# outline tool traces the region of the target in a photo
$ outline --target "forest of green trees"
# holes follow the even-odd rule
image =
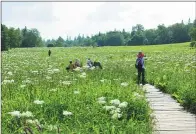
[[[60,36],[55,40],[53,39],[43,40],[39,32],[36,28],[30,29],[29,30],[25,25],[24,29],[15,28],[11,27],[9,28],[5,25],[1,23],[1,51],[7,50],[12,48],[27,47],[61,47],[84,46],[123,46],[144,45],[165,44],[176,43],[187,42],[196,40],[196,19],[192,23],[189,18],[187,25],[183,23],[185,22],[176,23],[167,27],[163,24],[158,26],[154,29],[145,29],[143,25],[137,24],[131,28],[126,30],[126,32],[123,28],[121,32],[116,30],[103,33],[100,32],[90,37],[88,36],[86,37],[79,35],[72,40],[69,36],[65,40]]]

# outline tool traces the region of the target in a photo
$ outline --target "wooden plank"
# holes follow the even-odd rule
[[[179,131],[173,131],[169,130],[171,131],[155,131],[154,134],[196,134],[196,131],[192,130],[194,131],[188,130],[181,131],[183,130]]]
[[[192,122],[196,124],[196,121],[191,119],[192,118],[176,118],[178,117],[174,118],[158,118],[156,116],[156,119],[158,119],[160,122],[167,121],[167,122],[172,120],[173,122],[178,121],[188,122]]]
[[[147,100],[151,101],[155,101],[166,102],[176,102],[176,101],[170,98],[148,98]]]
[[[164,109],[169,108],[174,108],[185,109],[183,107],[176,105],[167,105],[161,104],[163,105],[159,104],[160,105],[156,104],[150,104],[151,107],[158,108],[159,107]]]
[[[160,105],[151,105],[152,109],[158,109],[167,110],[172,109],[176,109],[177,112],[179,110],[177,109],[183,110],[183,108],[178,106],[174,106]]]
[[[195,131],[195,128],[191,128],[178,126],[174,127],[176,126],[164,126],[162,125],[158,127],[154,130],[164,131],[162,130],[167,131],[165,130],[170,131],[168,130],[173,131],[184,131],[188,130],[191,131]]]

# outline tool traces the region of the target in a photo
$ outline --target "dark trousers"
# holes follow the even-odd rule
[[[145,69],[143,68],[138,68],[138,84],[140,84],[141,80],[141,74],[142,76],[142,83],[144,86],[145,82]]]

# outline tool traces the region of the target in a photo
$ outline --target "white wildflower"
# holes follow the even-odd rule
[[[105,109],[107,111],[114,109],[116,109],[116,107],[114,106],[104,106],[103,109]]]
[[[86,73],[84,72],[80,75],[79,76],[79,77],[84,78],[86,78]]]
[[[20,111],[15,111],[11,112],[8,112],[8,114],[11,114],[9,115],[20,117],[21,114]]]
[[[27,119],[26,122],[30,124],[35,124],[40,125],[40,121],[39,123],[38,119],[33,120],[29,119]]]
[[[121,111],[121,109],[119,108],[115,108],[117,109],[112,109],[110,112],[110,114],[120,113]]]
[[[80,71],[82,69],[79,67],[74,68],[76,69],[72,69],[75,71]]]
[[[29,119],[25,121],[28,123],[33,124],[34,124],[34,120]]]
[[[26,85],[22,85],[19,87],[23,88],[27,86]]]
[[[7,74],[9,75],[13,75],[12,72],[9,71]]]
[[[85,69],[91,68],[90,67],[86,65],[82,67],[84,68]]]
[[[12,80],[5,80],[1,83],[3,84],[12,83],[14,83],[14,82],[13,78]]]
[[[123,108],[127,107],[128,103],[127,102],[123,102],[118,105],[120,106],[118,107]]]
[[[32,73],[37,74],[38,74],[38,71],[31,71]]]
[[[65,78],[69,78],[69,76],[65,76]]]
[[[124,87],[128,86],[128,83],[127,82],[123,82],[122,84],[121,82],[121,86],[125,86]]]
[[[50,130],[48,131],[57,130],[57,126],[55,125],[48,125],[47,128],[48,129]]]
[[[122,114],[118,113],[114,113],[112,117],[112,119],[117,119],[122,117]]]
[[[86,75],[79,75],[80,78],[86,78]]]
[[[85,71],[84,73],[83,71],[82,75],[86,75]]]
[[[33,116],[32,112],[28,111],[24,112],[20,115],[23,117],[33,117]]]
[[[41,100],[35,100],[34,103],[37,104],[43,104],[45,102],[43,100],[39,101]]]
[[[56,92],[58,90],[56,89],[51,89],[48,91]]]
[[[196,68],[196,66],[192,66],[192,68]]]
[[[72,115],[72,113],[68,111],[63,111],[63,115],[67,116]]]
[[[103,100],[99,100],[98,103],[101,104],[105,104],[107,102]]]
[[[106,97],[102,97],[104,96],[100,97],[99,96],[98,101],[105,101]]]
[[[110,103],[114,105],[119,105],[120,103],[121,102],[117,99],[113,99],[115,100],[111,100]]]
[[[56,73],[60,72],[60,70],[58,69],[53,69],[53,72]]]
[[[49,74],[53,74],[54,72],[54,71],[49,69],[48,72]]]
[[[106,103],[105,99],[107,98],[105,97],[101,96],[103,97],[99,97],[98,99],[98,103],[101,104],[105,104]]]
[[[22,82],[27,84],[32,82],[28,79],[23,81]]]
[[[81,92],[79,91],[74,91],[74,94],[79,94]]]
[[[66,85],[70,85],[71,83],[71,81],[63,81],[62,84]]]
[[[103,82],[106,80],[103,79],[99,81]]]
[[[94,70],[95,69],[94,65],[93,67],[90,67],[90,70]]]
[[[140,93],[134,92],[133,96],[134,94],[134,97],[140,97],[142,96],[138,94]]]
[[[184,71],[188,73],[191,71],[187,69],[187,70]]]
[[[52,78],[53,77],[47,76],[46,75],[46,79],[48,79],[48,80]]]

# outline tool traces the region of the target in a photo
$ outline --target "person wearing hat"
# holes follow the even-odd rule
[[[75,66],[72,62],[72,60],[69,61],[70,65],[69,63],[68,67],[66,67],[66,70],[69,71],[69,70],[74,71],[72,70],[76,67]]]
[[[140,77],[141,77],[142,74],[142,85],[146,84],[145,83],[145,73],[144,58],[144,54],[140,51],[137,56],[135,67],[137,68],[138,72],[138,77],[137,81],[138,79],[137,84],[139,85],[141,81]]]

